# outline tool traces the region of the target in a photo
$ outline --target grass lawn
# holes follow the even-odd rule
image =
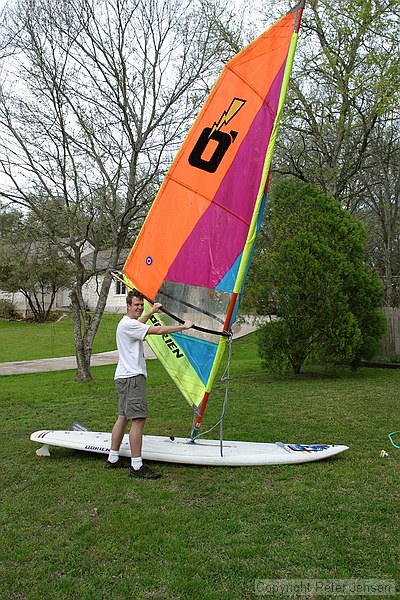
[[[77,599],[83,600],[170,599],[240,600],[254,597],[256,579],[373,579],[396,580],[399,599],[399,451],[390,445],[387,434],[399,428],[400,370],[362,369],[356,372],[339,371],[329,376],[276,377],[260,370],[254,335],[234,342],[229,405],[224,424],[225,439],[348,444],[351,450],[330,460],[297,466],[213,468],[155,464],[164,476],[158,481],[131,480],[125,470],[105,471],[103,456],[53,448],[51,458],[36,457],[37,445],[29,441],[30,432],[43,428],[65,429],[76,419],[95,430],[110,430],[117,410],[112,366],[93,368],[94,382],[89,384],[74,383],[75,371],[0,377],[1,428],[3,455],[2,477],[3,485],[0,597],[8,600]],[[191,412],[157,361],[148,361],[148,392],[151,410],[146,433],[187,435],[191,425]],[[218,383],[208,406],[204,428],[215,422],[220,414],[224,388]],[[383,448],[390,454],[385,459],[378,456]]]
[[[72,318],[70,313],[65,313],[65,319],[59,321],[39,324],[22,321],[9,321],[0,319],[0,362],[4,362],[66,356],[75,356],[75,350],[72,325]],[[122,315],[112,314],[104,314],[94,341],[93,353],[116,350],[115,335],[116,326]]]

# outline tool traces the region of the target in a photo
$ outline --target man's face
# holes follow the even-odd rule
[[[144,307],[144,301],[134,296],[132,298],[131,304],[127,304],[127,314],[130,318],[134,318],[137,319],[142,315]]]

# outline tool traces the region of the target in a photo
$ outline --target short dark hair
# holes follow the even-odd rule
[[[131,305],[133,297],[135,297],[139,299],[139,300],[143,300],[143,294],[140,292],[135,288],[133,288],[133,289],[129,291],[126,297],[126,301],[127,305]]]

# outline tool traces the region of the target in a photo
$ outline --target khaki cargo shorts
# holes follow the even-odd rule
[[[149,414],[146,396],[146,379],[144,375],[138,375],[132,377],[115,380],[119,400],[118,405],[118,414],[129,419],[147,418]]]

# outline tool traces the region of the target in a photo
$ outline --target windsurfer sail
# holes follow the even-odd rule
[[[192,434],[193,440],[198,433],[208,398],[236,316],[263,211],[273,150],[293,61],[304,2],[301,2],[251,44],[227,63],[174,161],[157,195],[124,267],[123,276],[127,285],[138,289],[151,301],[161,302],[169,314],[180,314],[193,321],[197,328],[167,336],[149,336],[149,343],[197,415]],[[170,316],[151,316],[152,325],[168,324]]]

